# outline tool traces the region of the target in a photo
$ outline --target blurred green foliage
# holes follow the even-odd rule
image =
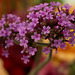
[[[63,0],[34,0],[35,5],[38,4],[47,2],[45,3],[49,3],[54,1],[57,2],[59,2],[63,3]]]

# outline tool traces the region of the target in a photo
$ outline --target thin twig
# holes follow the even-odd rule
[[[42,45],[46,45],[47,46],[51,43],[43,43],[37,42],[37,44]]]

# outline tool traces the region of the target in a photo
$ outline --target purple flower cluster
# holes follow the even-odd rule
[[[39,39],[40,41],[40,34],[37,34],[35,31],[34,35],[31,35],[31,39],[35,39],[34,40],[36,43]]]
[[[35,52],[38,50],[35,48],[30,47],[30,48],[26,50],[28,51],[30,55],[35,55]]]
[[[49,52],[50,54],[50,48],[44,47],[44,51],[43,49],[42,52],[45,52],[46,56]]]
[[[27,56],[23,55],[24,56],[20,59],[25,61],[24,62],[26,65],[28,61],[29,63],[29,57],[31,56]]]
[[[42,33],[43,34],[45,34],[48,33],[46,34],[50,33],[50,27],[48,25],[47,27],[43,26]]]
[[[3,50],[2,48],[2,55],[6,57],[7,59],[9,55],[8,50]]]
[[[55,49],[56,49],[55,53],[57,53],[57,48],[59,47],[65,49],[66,45],[66,41],[67,42],[73,46],[75,43],[75,9],[70,15],[69,10],[71,6],[68,4],[66,4],[60,8],[58,7],[62,4],[59,2],[55,3],[53,0],[53,2],[47,3],[42,4],[42,2],[40,5],[36,5],[36,6],[30,8],[28,11],[30,11],[28,15],[27,16],[28,19],[26,21],[22,21],[19,19],[21,18],[11,14],[6,15],[8,16],[3,15],[0,21],[0,39],[2,39],[1,45],[2,44],[4,48],[5,46],[5,50],[8,49],[9,49],[9,47],[14,45],[14,43],[18,44],[24,48],[21,52],[22,53],[26,53],[26,55],[22,55],[24,56],[20,59],[24,60],[24,64],[25,63],[29,62],[29,58],[34,55],[35,55],[35,51],[36,53],[38,49],[38,45],[39,43],[40,46],[39,42],[43,37],[43,39],[47,39],[49,40],[49,44],[47,45],[48,46],[43,48],[45,49],[41,51],[46,53],[45,54],[51,53],[50,52],[50,50]],[[1,55],[8,57],[9,54],[8,53],[3,51],[4,53]],[[57,12],[55,11],[56,7],[58,11]]]

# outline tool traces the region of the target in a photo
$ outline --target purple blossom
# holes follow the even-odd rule
[[[44,11],[40,10],[39,13],[41,17],[43,17],[48,14],[46,11]]]
[[[6,23],[5,18],[2,18],[0,21],[0,27],[4,25]]]
[[[63,34],[66,38],[69,37],[70,30],[64,29],[63,32]]]
[[[34,11],[35,8],[34,7],[30,7],[32,8],[28,9],[28,11]]]
[[[34,40],[36,43],[39,39],[40,41],[40,34],[37,34],[37,32],[35,32],[34,35],[31,35],[31,39],[35,39]]]
[[[60,48],[61,48],[65,49],[66,45],[66,43],[60,43]]]
[[[69,21],[62,21],[61,26],[67,27],[71,26],[71,22]]]
[[[22,26],[19,28],[18,29],[20,37],[21,36],[25,36],[26,32],[27,34],[26,27]]]
[[[67,27],[67,25],[68,25],[66,21],[62,21],[61,26],[63,26]]]
[[[62,3],[58,2],[57,1],[56,5],[58,8],[60,4],[61,6],[61,4]]]
[[[3,14],[2,17],[3,18],[5,18],[7,16]]]
[[[33,18],[32,21],[34,25],[35,27],[37,23],[38,24],[39,23],[38,18]]]
[[[72,37],[74,40],[75,36],[75,27],[74,29],[73,27],[74,31],[70,32],[69,38],[70,37]]]
[[[12,32],[11,32],[9,28],[6,28],[6,36],[10,36]]]
[[[23,36],[21,36],[18,34],[17,33],[15,39],[19,41],[22,37]]]
[[[19,25],[15,22],[11,23],[9,23],[9,29],[14,29],[12,30],[17,31],[18,27],[17,25]]]
[[[28,45],[27,46],[28,40],[25,39],[27,38],[22,38],[24,39],[20,39],[20,46],[24,46],[25,49]]]
[[[35,31],[34,30],[35,24],[32,22],[31,21],[28,25],[27,30],[29,30],[31,32]]]
[[[57,50],[56,49],[55,54],[57,54]]]
[[[41,10],[44,6],[44,3],[43,5],[42,3],[38,5]]]
[[[49,13],[53,11],[53,7],[48,7],[48,6],[44,8],[45,13],[47,11]]]
[[[75,16],[70,14],[67,16],[67,19],[74,21]]]
[[[0,30],[0,37],[3,37],[1,36],[5,37],[6,35],[6,31],[4,29],[4,28]]]
[[[8,36],[6,41],[5,39],[6,46],[4,47],[7,48],[14,45],[13,43],[13,39],[10,39]]]
[[[24,54],[22,58],[21,56],[21,60],[24,60],[24,62],[26,65],[28,61],[29,63],[29,60],[30,56],[25,56]]]
[[[74,16],[75,18],[75,8],[72,13]]]
[[[69,45],[70,43],[72,47],[75,43],[75,42],[74,38],[70,38],[72,39],[69,39]]]
[[[43,5],[42,3],[39,5],[34,6],[34,8],[31,7],[29,10],[40,10],[45,7],[49,5],[48,3],[44,3]]]
[[[26,50],[29,52],[29,55],[35,55],[35,52],[38,50],[36,48],[30,47]]]
[[[7,59],[9,55],[8,50],[2,50],[2,56],[5,56]]]
[[[46,15],[45,19],[53,19],[53,15],[50,13]]]
[[[59,26],[55,26],[54,28],[59,29]]]
[[[59,40],[55,39],[54,42],[53,46],[54,45],[57,49],[60,45],[62,40],[60,38]]]
[[[42,4],[34,6],[34,10],[41,10],[44,6],[44,4],[40,3]]]
[[[62,7],[68,9],[71,7],[73,7],[68,4],[66,4]]]
[[[43,34],[49,33],[48,34],[50,33],[50,27],[48,25],[47,27],[43,26],[42,33]]]
[[[32,12],[30,12],[28,16],[27,14],[27,18],[31,19],[34,18],[38,18],[40,16],[39,13],[36,13],[35,15],[34,11]]]
[[[44,3],[44,7],[48,6],[50,4],[48,3]]]
[[[9,22],[14,21],[17,23],[18,22],[20,22],[20,17],[18,17],[15,15],[11,14],[7,14],[7,19]]]
[[[50,54],[50,48],[44,47],[44,51],[43,49],[42,52],[45,52],[46,56],[49,52]]]
[[[51,2],[50,1],[50,5],[54,7],[56,5],[55,2],[55,1]]]

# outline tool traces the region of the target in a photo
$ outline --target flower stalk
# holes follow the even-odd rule
[[[40,64],[29,73],[28,75],[37,75],[40,70],[51,60],[52,56],[52,50],[50,50],[50,52],[46,60]]]

